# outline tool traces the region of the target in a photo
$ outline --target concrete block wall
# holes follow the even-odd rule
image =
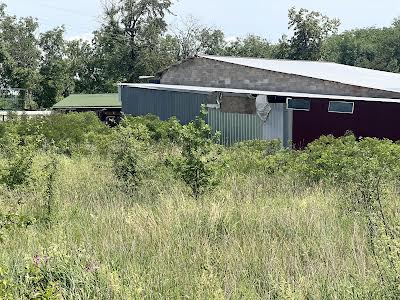
[[[256,108],[255,99],[251,99],[245,96],[225,96],[225,94],[221,100],[220,99],[221,105],[221,112],[234,113],[251,114],[255,114],[256,112]]]
[[[193,58],[170,68],[161,75],[161,84],[201,86],[226,88],[247,89],[271,91],[307,93],[365,97],[394,98],[400,98],[400,93],[398,93],[349,85],[295,75],[269,71],[238,65],[216,61],[204,58]]]

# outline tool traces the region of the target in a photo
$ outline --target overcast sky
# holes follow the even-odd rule
[[[298,8],[302,7],[313,10],[317,10],[331,17],[339,18],[342,23],[340,30],[373,26],[381,27],[390,25],[395,17],[400,17],[400,0],[394,0],[295,0],[180,0],[176,0],[172,10],[176,16],[168,16],[168,23],[176,23],[177,19],[190,15],[196,17],[202,24],[211,25],[224,31],[227,37],[244,36],[249,33],[263,36],[275,42],[283,33],[287,33],[287,12],[290,7],[294,6]],[[63,24],[67,27],[67,38],[82,37],[89,37],[91,32],[100,26],[100,17],[102,9],[102,0],[0,0],[8,5],[7,12],[21,16],[34,16],[38,18],[42,31]]]

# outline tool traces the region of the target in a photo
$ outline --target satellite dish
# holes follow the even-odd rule
[[[270,104],[266,95],[258,95],[256,98],[256,110],[257,114],[263,122],[266,122],[270,113],[272,109]]]

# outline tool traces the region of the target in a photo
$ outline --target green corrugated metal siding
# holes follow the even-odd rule
[[[222,112],[218,109],[208,109],[208,124],[210,125],[214,132],[219,131],[221,132],[221,143],[227,145],[231,145],[238,142],[249,140],[261,140],[263,136],[263,124],[261,119],[256,115],[247,114],[231,113],[226,113]]]

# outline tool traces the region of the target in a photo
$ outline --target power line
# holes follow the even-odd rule
[[[61,11],[75,16],[78,15],[91,18],[93,19],[97,19],[99,17],[97,16],[91,15],[83,13],[81,11],[68,8],[56,6],[47,2],[39,1],[41,0],[37,0],[35,1],[40,3],[40,6],[46,7],[51,9]]]

